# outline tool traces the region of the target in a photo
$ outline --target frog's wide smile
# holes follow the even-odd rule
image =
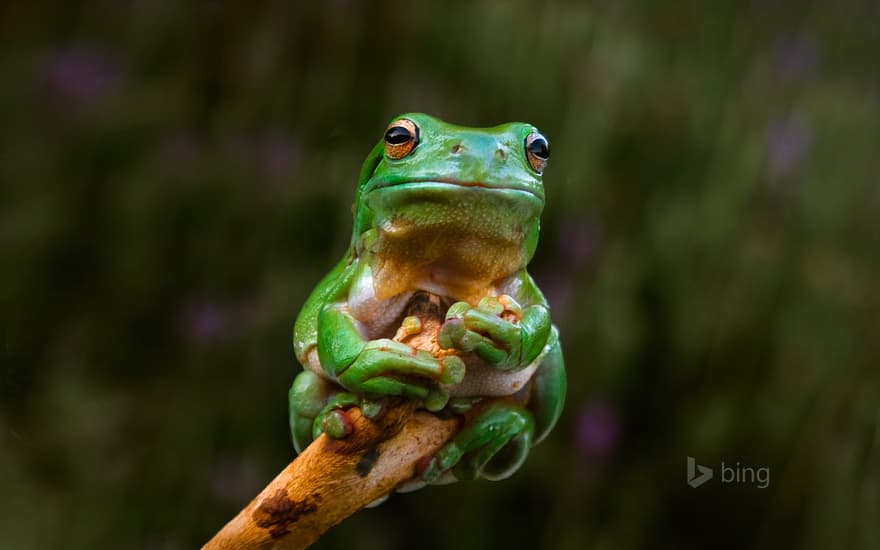
[[[505,184],[492,184],[481,181],[465,180],[447,177],[426,177],[424,178],[417,178],[398,180],[377,181],[370,191],[395,187],[424,187],[433,185],[447,187],[476,188],[501,191],[519,191],[526,192],[539,198],[544,197],[531,188],[524,184],[513,182]]]

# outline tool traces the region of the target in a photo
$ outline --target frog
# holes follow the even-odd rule
[[[537,248],[545,196],[543,174],[550,156],[549,140],[531,124],[516,122],[485,128],[458,126],[422,113],[406,113],[393,119],[362,165],[355,194],[352,236],[346,253],[310,294],[294,324],[293,340],[296,357],[305,369],[296,376],[289,391],[290,430],[297,453],[322,434],[340,440],[352,433],[349,411],[358,406],[366,417],[378,416],[389,399],[411,400],[431,414],[461,418],[461,428],[441,449],[424,460],[406,489],[472,479],[500,480],[509,477],[523,465],[531,448],[547,437],[562,413],[566,390],[564,360],[557,327],[551,322],[549,304],[526,268]],[[421,334],[433,322],[433,334],[418,348],[406,341]]]

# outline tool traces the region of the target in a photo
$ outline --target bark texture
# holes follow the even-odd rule
[[[327,530],[416,475],[420,462],[438,451],[457,429],[457,422],[454,418],[442,419],[424,411],[415,411],[411,402],[390,406],[376,419],[368,419],[356,408],[347,412],[355,430],[344,440],[334,440],[322,435],[288,466],[244,509],[215,535],[203,548],[208,550],[233,549],[303,549],[312,544]]]

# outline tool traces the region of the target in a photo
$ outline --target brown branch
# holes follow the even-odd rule
[[[246,549],[304,549],[314,542],[327,530],[372,502],[386,495],[402,483],[417,476],[417,463],[437,452],[458,428],[458,420],[453,418],[444,420],[424,411],[417,411],[414,401],[386,401],[384,414],[373,420],[364,417],[358,408],[346,412],[354,430],[344,439],[334,440],[322,435],[313,442],[264,489],[259,495],[204,546],[205,550]],[[421,293],[412,298],[407,314],[420,317],[421,325],[416,333],[400,330],[394,339],[408,344],[415,350],[428,350],[438,358],[452,353],[440,349],[437,338],[444,316],[438,296]]]
[[[390,408],[375,420],[365,418],[357,408],[347,412],[355,430],[344,440],[333,440],[322,435],[288,466],[243,510],[212,538],[203,548],[209,550],[232,549],[303,549],[315,542],[321,534],[375,500],[387,494],[403,482],[414,478],[419,461],[435,453],[453,434],[457,427],[456,419],[442,419],[423,411],[414,411],[415,404],[406,403]]]

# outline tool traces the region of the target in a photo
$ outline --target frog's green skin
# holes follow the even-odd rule
[[[355,202],[353,235],[348,253],[312,292],[298,318],[293,332],[296,356],[306,369],[295,379],[289,394],[291,428],[296,449],[300,451],[324,430],[329,437],[344,438],[350,429],[343,409],[359,405],[367,415],[378,414],[380,397],[404,396],[421,401],[427,409],[465,414],[465,425],[455,438],[433,457],[422,474],[423,483],[477,478],[501,479],[510,475],[524,462],[529,448],[547,436],[561,413],[566,387],[563,359],[556,328],[551,325],[547,302],[526,270],[537,244],[544,193],[541,175],[529,164],[523,144],[536,129],[528,124],[514,123],[483,129],[454,126],[423,114],[410,113],[393,120],[409,119],[418,129],[418,143],[408,156],[395,160],[386,156],[383,140],[370,152],[361,171]],[[391,340],[418,290],[442,297],[444,309],[450,306],[438,340],[444,348],[456,348],[460,356],[439,360],[426,351],[415,352],[406,344]],[[522,310],[518,325],[499,317],[502,308]]]

